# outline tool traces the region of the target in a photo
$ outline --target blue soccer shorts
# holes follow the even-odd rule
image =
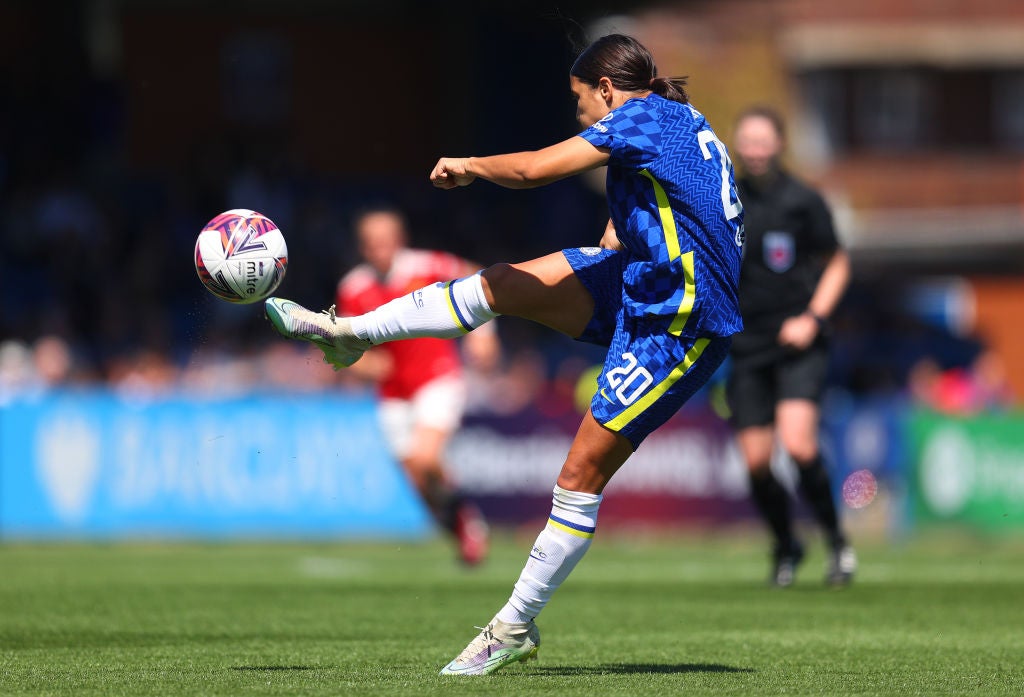
[[[636,449],[648,435],[665,422],[695,393],[706,383],[728,354],[731,337],[677,337],[667,333],[663,327],[654,327],[640,319],[626,317],[622,305],[622,283],[627,254],[591,247],[562,250],[576,276],[595,300],[594,314],[578,340],[609,347],[591,406],[592,415],[603,426],[626,437]]]

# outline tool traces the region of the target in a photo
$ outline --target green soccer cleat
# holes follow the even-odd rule
[[[440,675],[488,675],[513,662],[524,662],[536,658],[540,642],[539,630],[533,621],[520,624],[511,624],[503,622],[495,617],[460,654],[440,671]]]
[[[325,362],[333,366],[335,370],[350,366],[358,360],[367,349],[371,347],[370,342],[355,335],[351,328],[351,321],[347,318],[336,318],[334,304],[329,310],[318,313],[313,312],[290,300],[272,297],[265,301],[265,312],[267,317],[279,333],[288,338],[311,342],[323,351]]]

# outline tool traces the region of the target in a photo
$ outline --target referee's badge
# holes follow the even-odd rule
[[[787,271],[793,266],[795,259],[795,242],[792,234],[784,231],[766,231],[763,236],[763,253],[765,265],[771,270],[777,273],[783,273]]]

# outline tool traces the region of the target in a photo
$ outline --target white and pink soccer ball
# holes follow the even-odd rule
[[[247,209],[233,209],[220,214],[206,224],[198,237],[195,248],[195,267],[201,281],[208,290],[219,298],[235,303],[253,303],[263,300],[277,288],[285,274],[288,260],[287,247],[282,233],[270,219],[260,213]]]

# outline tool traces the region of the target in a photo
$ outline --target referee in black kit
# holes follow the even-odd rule
[[[805,551],[793,532],[789,496],[772,473],[770,463],[775,438],[798,466],[799,490],[823,530],[829,549],[826,583],[839,586],[849,584],[856,569],[857,559],[840,526],[828,476],[818,444],[819,404],[828,363],[827,322],[850,280],[849,258],[836,239],[829,210],[819,194],[781,169],[779,160],[784,144],[784,126],[780,116],[770,108],[754,107],[743,112],[737,121],[733,149],[744,173],[737,183],[745,212],[746,241],[738,291],[745,330],[734,338],[731,351],[732,369],[728,385],[728,399],[741,453],[748,466],[753,501],[775,537],[771,583],[783,587],[791,585]]]

